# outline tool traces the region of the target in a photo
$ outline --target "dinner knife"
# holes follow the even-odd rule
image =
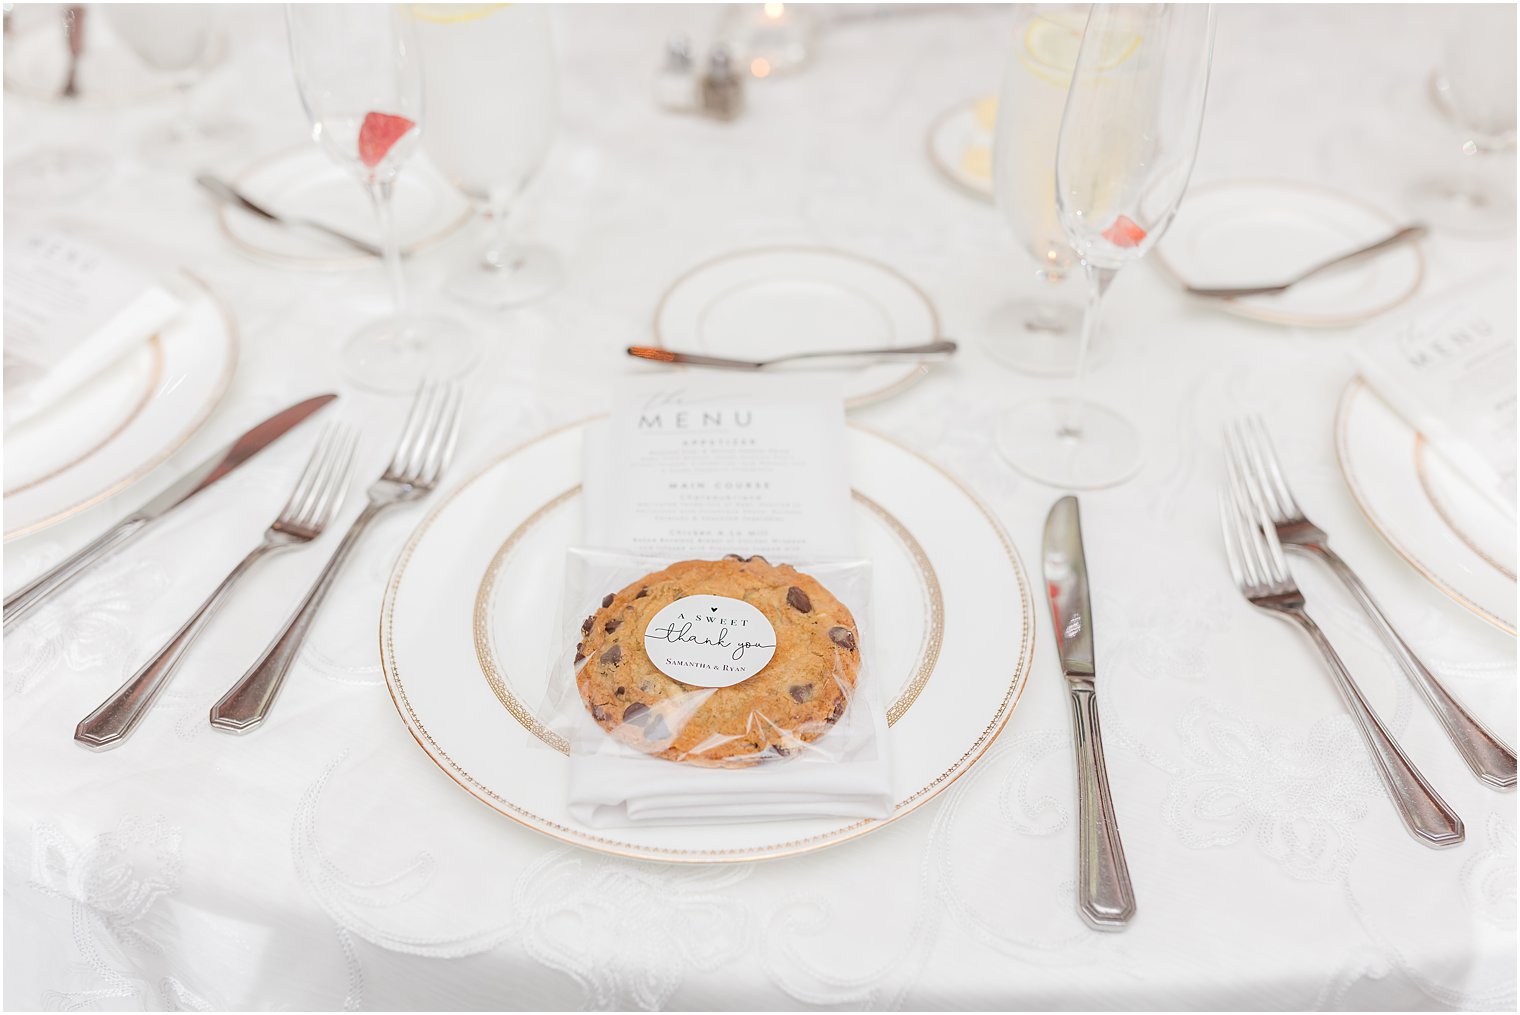
[[[255,426],[199,465],[78,552],[4,599],[3,629],[8,632],[14,623],[109,553],[126,545],[167,513],[227,475],[290,430],[337,398],[337,394],[327,393],[294,404]]]
[[[1079,803],[1079,910],[1087,923],[1099,930],[1121,930],[1135,913],[1135,900],[1107,779],[1095,692],[1095,668],[1089,584],[1077,497],[1067,496],[1055,503],[1047,518],[1043,537],[1043,566],[1059,658],[1071,694]]]
[[[283,217],[251,199],[231,184],[217,177],[206,174],[196,176],[196,182],[223,203],[241,209],[279,225],[312,230],[339,241],[365,254],[378,257],[384,253],[378,246],[314,220]]]

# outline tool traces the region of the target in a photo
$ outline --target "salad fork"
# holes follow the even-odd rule
[[[1231,467],[1231,493],[1220,497],[1220,511],[1226,554],[1231,574],[1244,597],[1254,606],[1295,623],[1305,631],[1324,655],[1335,683],[1361,733],[1380,776],[1408,830],[1426,846],[1443,847],[1460,843],[1466,837],[1462,820],[1435,791],[1394,740],[1366,700],[1323,631],[1306,612],[1306,601],[1293,579],[1271,521],[1262,511],[1252,512],[1238,476]]]
[[[1328,545],[1328,534],[1309,521],[1290,491],[1273,444],[1260,418],[1239,421],[1227,435],[1228,456],[1255,500],[1259,502],[1282,544],[1290,551],[1323,561],[1347,588],[1410,681],[1418,688],[1471,770],[1484,783],[1499,790],[1516,786],[1517,761],[1515,751],[1488,729],[1451,695],[1401,638],[1354,571]]]
[[[307,544],[322,534],[346,496],[357,439],[351,428],[331,425],[318,441],[285,506],[266,532],[262,541],[242,559],[161,650],[142,666],[121,688],[76,726],[74,739],[87,748],[100,751],[120,745],[141,721],[196,639],[238,581],[265,555]]]
[[[434,489],[453,454],[458,435],[463,393],[457,385],[424,382],[417,392],[392,459],[382,475],[367,489],[368,503],[355,520],[334,553],[294,613],[256,663],[210,710],[210,725],[227,733],[247,733],[264,721],[337,574],[375,518],[393,507],[419,499]]]

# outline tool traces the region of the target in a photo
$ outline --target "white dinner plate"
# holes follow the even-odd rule
[[[1180,284],[1205,287],[1276,284],[1317,263],[1381,239],[1407,223],[1353,197],[1313,185],[1262,181],[1226,181],[1191,186],[1172,224],[1153,254],[1158,264]],[[1342,327],[1365,321],[1407,301],[1418,290],[1426,269],[1419,241],[1403,245],[1365,261],[1305,281],[1280,294],[1229,299],[1198,298],[1226,312],[1263,321],[1307,327]]]
[[[1501,509],[1482,496],[1360,378],[1343,392],[1337,415],[1337,450],[1340,467],[1356,501],[1379,534],[1430,583],[1479,616],[1513,635],[1516,631],[1516,548],[1514,524]]]
[[[927,143],[929,158],[937,170],[960,190],[983,200],[994,201],[992,164],[997,104],[995,95],[962,102],[946,110],[933,121],[928,132]]]
[[[4,438],[4,537],[6,541],[37,531],[84,510],[141,479],[188,440],[207,419],[226,393],[238,360],[237,330],[229,309],[207,284],[187,271],[168,275],[164,282],[184,304],[181,313],[148,342],[40,414],[6,430]]]
[[[235,185],[253,201],[284,217],[313,220],[374,244],[382,243],[375,212],[365,190],[354,177],[330,161],[315,145],[305,145],[268,156],[248,167],[234,179]],[[246,211],[218,203],[217,212],[223,233],[242,251],[259,260],[289,267],[330,270],[363,266],[373,258],[315,231],[278,225]],[[403,252],[415,252],[434,245],[464,226],[474,214],[470,202],[419,153],[398,176],[393,197],[396,227]]]
[[[445,497],[412,534],[389,580],[379,628],[385,677],[398,711],[422,749],[458,785],[508,818],[567,843],[618,855],[690,863],[732,862],[803,853],[865,834],[922,805],[970,768],[1003,729],[1025,685],[1032,657],[1035,624],[1030,589],[1018,554],[995,518],[959,482],[923,458],[879,435],[854,427],[848,432],[859,530],[873,566],[871,664],[888,700],[895,808],[886,820],[812,819],[713,825],[595,829],[576,822],[566,806],[567,757],[549,744],[555,739],[533,715],[544,698],[565,569],[565,553],[580,533],[583,420],[508,452]]]
[[[723,255],[703,263],[679,277],[661,299],[654,314],[653,345],[674,350],[758,360],[799,352],[921,345],[942,338],[940,320],[926,293],[902,274],[875,260],[840,250],[799,246],[758,248]],[[851,365],[785,367],[832,378],[849,408],[894,395],[927,375],[928,362],[906,358]]]

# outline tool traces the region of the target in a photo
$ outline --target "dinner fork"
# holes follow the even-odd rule
[[[1231,468],[1231,493],[1220,497],[1220,511],[1227,559],[1231,574],[1246,599],[1253,605],[1297,624],[1309,635],[1324,656],[1335,683],[1359,729],[1382,780],[1409,831],[1426,846],[1441,847],[1459,844],[1466,837],[1461,819],[1434,790],[1400,748],[1366,700],[1323,631],[1307,613],[1305,599],[1293,579],[1270,519],[1249,507],[1238,474]]]
[[[318,441],[287,502],[260,542],[237,565],[165,645],[116,692],[76,726],[74,739],[89,749],[102,750],[118,746],[141,721],[188,651],[235,585],[259,560],[270,554],[303,545],[320,536],[344,500],[351,473],[357,437],[349,427],[330,425]]]
[[[303,600],[257,662],[210,710],[211,726],[229,733],[247,733],[264,721],[286,677],[335,578],[370,524],[382,513],[401,504],[417,500],[433,490],[452,457],[458,435],[463,394],[458,385],[424,382],[417,391],[390,464],[367,491],[368,501]]]
[[[1230,458],[1267,514],[1279,540],[1291,551],[1323,561],[1348,589],[1410,681],[1419,689],[1469,767],[1483,783],[1504,790],[1516,786],[1517,761],[1515,752],[1452,696],[1399,636],[1366,587],[1345,561],[1328,546],[1328,534],[1309,521],[1290,491],[1274,447],[1262,421],[1256,417],[1236,423],[1227,436]]]

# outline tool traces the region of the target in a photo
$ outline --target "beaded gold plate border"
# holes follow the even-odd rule
[[[393,640],[396,598],[409,563],[425,535],[450,504],[477,481],[510,458],[540,441],[589,422],[582,418],[509,449],[473,474],[430,511],[408,539],[389,579],[380,615],[379,636],[383,671],[392,701],[408,730],[431,760],[451,779],[477,799],[515,822],[565,843],[620,857],[691,864],[739,862],[793,856],[838,844],[872,832],[914,811],[954,782],[981,758],[1005,727],[1026,686],[1034,653],[1035,633],[1031,593],[1021,559],[998,519],[966,486],[940,466],[890,437],[852,423],[852,427],[905,451],[947,479],[984,518],[999,541],[1018,586],[1018,616],[1021,650],[999,705],[978,736],[951,766],[897,802],[887,819],[862,819],[812,836],[756,847],[729,849],[679,849],[629,843],[551,821],[508,800],[467,772],[437,743],[413,709],[396,661]],[[573,490],[559,496],[569,498]]]
[[[1517,635],[1514,626],[1457,589],[1455,584],[1442,576],[1438,570],[1399,541],[1384,523],[1373,507],[1372,501],[1363,486],[1352,458],[1349,441],[1349,422],[1354,399],[1366,386],[1366,382],[1359,376],[1352,379],[1342,391],[1336,413],[1335,428],[1335,444],[1339,468],[1360,512],[1391,549],[1413,567],[1425,580],[1454,601],[1487,622],[1511,635]],[[1412,469],[1420,470],[1418,440],[1413,453]],[[1439,509],[1432,500],[1432,507],[1440,514]]]
[[[490,635],[491,607],[498,581],[508,559],[526,535],[555,510],[573,500],[583,489],[578,485],[559,494],[534,511],[507,538],[493,556],[476,594],[472,625],[477,658],[489,687],[512,716],[531,734],[560,753],[568,754],[570,748],[562,736],[541,722],[513,691],[504,666],[498,659]],[[924,639],[911,671],[911,678],[887,708],[888,726],[895,724],[911,707],[932,674],[943,639],[944,605],[937,574],[916,538],[892,513],[857,490],[852,496],[887,526],[912,558],[924,592],[926,609]]]

